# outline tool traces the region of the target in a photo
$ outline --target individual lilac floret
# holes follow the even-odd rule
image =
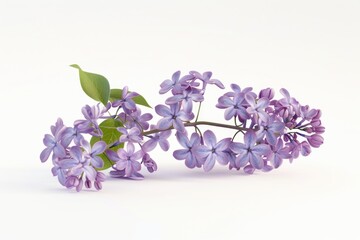
[[[77,146],[74,146],[70,148],[70,156],[71,158],[61,160],[58,164],[63,169],[70,169],[67,173],[68,176],[75,176],[80,177],[84,172],[88,178],[92,181],[94,181],[97,173],[93,166],[90,165],[91,160],[89,158],[85,158],[85,156],[81,148]]]
[[[127,150],[121,149],[121,148],[117,150],[117,153],[110,151],[106,152],[108,156],[112,161],[116,162],[115,169],[120,170],[124,170],[125,172],[124,177],[130,177],[136,172],[140,171],[141,167],[141,165],[137,160],[141,158],[143,154],[141,150],[136,152],[133,143],[129,142],[127,145]]]
[[[250,117],[247,111],[246,110],[245,104],[247,104],[246,102],[243,94],[239,94],[234,96],[234,98],[231,98],[227,96],[223,96],[218,99],[218,104],[215,106],[221,109],[226,109],[224,114],[225,120],[229,120],[234,117],[238,117],[243,120],[247,119]]]
[[[95,189],[100,190],[102,189],[102,181],[103,183],[106,179],[106,175],[105,174],[101,172],[97,172],[97,174],[95,178],[94,185]]]
[[[264,155],[266,156],[269,152],[270,151],[270,147],[268,145],[264,144],[256,144],[256,140],[257,140],[255,132],[251,130],[250,130],[248,131],[247,131],[244,137],[244,143],[239,143],[235,142],[230,145],[230,149],[235,153],[239,154],[236,160],[237,164],[240,168],[244,166],[249,162],[254,168],[258,169],[262,169],[264,166],[264,161],[262,157]]]
[[[316,148],[320,147],[323,143],[324,140],[322,136],[318,134],[314,134],[310,136],[305,137],[307,138],[307,140],[312,147]]]
[[[151,173],[157,170],[157,166],[156,162],[152,159],[148,153],[144,154],[144,155],[142,159],[142,162],[149,172]]]
[[[181,78],[180,77],[181,72],[179,70],[172,75],[172,79],[171,80],[169,79],[163,81],[160,85],[161,88],[159,92],[161,94],[163,94],[171,90],[173,94],[177,94],[181,93],[184,89],[184,88],[182,85],[183,83],[192,78],[192,76],[187,75]]]
[[[65,147],[69,146],[73,140],[76,145],[80,145],[81,140],[85,139],[84,138],[83,136],[77,128],[67,127],[64,131],[62,135],[62,139],[61,141],[63,146]]]
[[[225,88],[223,84],[217,79],[211,79],[212,75],[212,72],[208,71],[201,74],[199,72],[195,71],[190,71],[189,74],[193,76],[197,79],[201,80],[203,82],[203,86],[202,89],[205,90],[208,83],[209,84],[213,84],[222,89],[224,89]]]
[[[132,111],[136,110],[136,105],[132,98],[133,98],[139,95],[138,93],[134,92],[129,92],[127,86],[125,86],[122,90],[122,95],[121,99],[117,100],[112,103],[112,107],[122,107],[124,110],[124,112],[129,113]]]
[[[204,96],[201,94],[197,93],[193,93],[192,90],[184,90],[182,94],[178,94],[171,97],[167,99],[165,103],[168,105],[176,104],[180,102],[182,103],[182,106],[185,112],[190,113],[191,113],[193,106],[193,101],[196,102],[201,102],[204,100]]]
[[[104,162],[103,161],[98,155],[104,152],[107,147],[107,144],[103,141],[99,141],[94,144],[93,145],[91,148],[90,144],[86,140],[82,140],[81,143],[81,145],[84,149],[84,154],[85,158],[90,159],[90,164],[96,168],[101,168],[104,166]]]
[[[271,146],[271,150],[268,155],[267,158],[267,160],[271,162],[271,163],[274,168],[278,168],[282,163],[284,158],[285,159],[289,159],[291,157],[289,153],[289,149],[288,147],[284,147],[282,139],[279,139],[275,145]]]
[[[185,158],[185,165],[189,168],[200,167],[202,166],[202,162],[198,160],[196,156],[195,155],[195,147],[199,146],[201,141],[199,135],[196,133],[192,133],[192,134],[189,141],[189,138],[188,138],[186,133],[176,132],[176,137],[181,146],[185,149],[175,150],[173,153],[174,158],[178,160],[184,160]]]
[[[170,146],[169,142],[167,139],[171,134],[171,130],[166,130],[168,131],[163,131],[155,134],[151,136],[148,136],[150,139],[143,144],[142,148],[144,152],[148,152],[152,151],[159,143],[159,145],[163,151],[168,151],[168,150]],[[156,127],[157,126],[153,125],[149,128],[152,130],[156,128]]]
[[[274,98],[275,94],[275,90],[272,88],[267,88],[262,90],[261,90],[259,94],[259,98],[265,98],[269,100],[272,100]]]
[[[128,129],[121,127],[116,129],[122,134],[119,139],[119,142],[123,143],[126,142],[138,143],[142,141],[141,131],[136,127],[132,127],[128,132]]]
[[[62,138],[62,134],[65,129],[65,127],[60,117],[56,122],[55,126],[51,126],[51,129],[52,135],[48,134],[46,134],[43,140],[43,142],[46,147],[41,153],[40,156],[40,160],[43,162],[47,161],[47,160],[52,152],[54,154],[53,155],[52,159],[65,157],[66,153],[64,146],[60,143],[60,142]]]
[[[206,145],[201,145],[195,148],[195,155],[198,159],[202,159],[203,161],[203,167],[206,172],[210,171],[214,166],[215,164],[215,160],[217,160],[220,164],[225,165],[229,162],[226,152],[231,141],[231,139],[229,138],[222,139],[221,141],[217,142],[215,134],[212,131],[208,130],[204,132],[203,137],[205,144]]]
[[[180,109],[180,105],[178,104],[173,104],[175,105],[170,105],[170,108],[164,105],[157,105],[155,108],[156,113],[164,118],[159,120],[157,126],[160,130],[164,130],[168,129],[173,126],[177,131],[183,132],[186,130],[185,129],[183,121],[188,121],[194,118],[194,114],[192,113],[186,113],[185,111],[181,110]]]
[[[291,97],[290,96],[289,92],[284,88],[281,88],[280,91],[280,93],[285,97],[281,99],[278,102],[281,106],[287,108],[288,111],[291,116],[295,114],[300,115],[299,110],[299,103],[295,98]]]
[[[136,109],[136,111],[132,111],[132,112],[128,114],[124,112],[122,112],[119,114],[119,118],[120,120],[123,124],[125,126],[128,128],[137,127],[142,129],[143,130],[147,130],[149,127],[149,123],[147,122],[153,118],[153,116],[149,113],[141,114],[141,110],[138,106]]]
[[[273,116],[266,121],[267,122],[262,122],[259,129],[256,133],[258,137],[258,139],[262,139],[265,135],[267,142],[271,145],[275,145],[279,136],[281,136],[285,128],[285,124],[284,123],[279,121]]]
[[[269,116],[268,115],[264,110],[269,104],[269,100],[265,98],[261,98],[257,100],[256,100],[252,94],[248,93],[246,95],[245,93],[245,98],[250,106],[246,109],[246,111],[254,116],[256,122],[258,122],[258,118],[259,119],[263,122],[266,122]]]
[[[99,138],[103,134],[97,123],[98,119],[102,117],[108,110],[111,106],[109,103],[106,107],[100,107],[100,103],[96,105],[91,107],[87,105],[82,108],[82,112],[85,118],[85,120],[76,120],[74,123],[74,127],[81,133],[88,133],[94,136],[98,136]]]
[[[234,92],[228,92],[223,95],[230,97],[234,97],[236,95],[243,94],[243,95],[247,93],[252,91],[253,88],[249,87],[247,87],[242,90],[241,89],[239,85],[235,84],[231,84],[230,86],[233,91]]]

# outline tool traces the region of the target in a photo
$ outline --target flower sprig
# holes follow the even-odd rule
[[[79,191],[85,188],[101,189],[106,176],[102,171],[111,168],[110,176],[120,178],[142,179],[141,168],[145,167],[151,173],[157,170],[157,164],[149,153],[159,146],[164,151],[168,151],[170,147],[168,139],[173,133],[182,148],[173,151],[173,157],[178,160],[183,160],[188,168],[202,168],[207,172],[213,169],[216,162],[229,168],[238,170],[242,169],[246,173],[251,174],[256,170],[267,172],[280,167],[283,161],[287,159],[291,162],[301,155],[306,156],[310,154],[312,148],[318,148],[323,142],[322,134],[325,130],[321,123],[321,111],[299,103],[285,88],[280,89],[281,99],[275,99],[275,91],[271,88],[262,89],[258,94],[250,87],[242,89],[236,84],[230,84],[231,90],[218,98],[217,108],[223,110],[225,123],[199,120],[199,114],[204,101],[207,87],[212,85],[222,89],[226,88],[219,80],[212,78],[212,72],[199,73],[193,70],[182,77],[179,70],[160,84],[159,94],[169,94],[164,103],[155,106],[155,113],[161,117],[156,124],[150,122],[154,116],[150,113],[142,113],[142,108],[150,106],[143,96],[135,92],[130,92],[127,86],[120,89],[111,89],[108,80],[100,75],[83,71],[78,65],[71,65],[79,70],[81,85],[85,93],[99,103],[93,106],[86,105],[82,109],[84,119],[76,120],[71,127],[66,127],[60,117],[51,128],[51,134],[46,134],[43,141],[46,148],[40,153],[40,158],[43,163],[51,157],[53,165],[52,172],[63,186]],[[214,131],[225,127],[234,131],[233,135],[223,139],[217,139]],[[205,125],[210,129],[202,130]],[[199,107],[194,111],[195,103]],[[242,133],[243,137],[237,135]]]

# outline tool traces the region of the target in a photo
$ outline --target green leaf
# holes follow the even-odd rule
[[[107,119],[100,124],[99,126],[100,128],[103,132],[103,138],[101,139],[98,137],[93,136],[90,141],[90,143],[92,146],[97,142],[101,140],[106,142],[108,145],[112,144],[117,141],[118,141],[121,134],[117,129],[118,127],[122,127],[123,125],[120,121],[110,118],[111,119]],[[103,168],[97,170],[104,170],[110,168],[114,163],[115,162],[111,161],[104,153],[99,155],[102,159],[104,161],[104,165]],[[111,150],[115,151],[123,147],[123,143],[111,148]]]
[[[79,70],[79,73],[81,86],[83,90],[88,96],[97,101],[101,102],[105,105],[106,105],[109,99],[110,93],[110,86],[108,80],[103,76],[98,74],[86,72],[81,69],[78,65],[74,64],[70,66],[73,67]]]
[[[116,100],[121,99],[122,95],[122,89],[111,89],[110,92],[110,101],[112,101]],[[146,107],[152,108],[148,103],[143,96],[139,95],[133,98],[133,99],[135,103]]]

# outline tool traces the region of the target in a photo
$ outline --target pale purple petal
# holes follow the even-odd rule
[[[54,156],[57,157],[61,158],[66,156],[66,152],[64,147],[60,144],[56,144],[56,145],[53,149]]]
[[[49,157],[52,151],[52,147],[48,147],[46,148],[41,152],[40,157],[41,162],[45,162]]]
[[[180,119],[177,118],[173,120],[173,125],[176,130],[180,132],[184,132],[186,131],[183,123]]]
[[[74,167],[78,165],[80,163],[77,160],[73,159],[66,159],[59,161],[58,165],[63,169],[69,169]]]
[[[170,109],[164,105],[157,105],[155,108],[156,113],[161,116],[166,117],[171,116],[172,114],[172,113]]]
[[[157,123],[157,127],[161,130],[164,130],[169,129],[172,125],[172,118],[170,117],[166,117],[164,118],[159,120],[158,125]]]
[[[182,160],[187,158],[187,157],[190,153],[188,149],[181,149],[179,150],[175,150],[173,153],[174,158],[178,160]]]
[[[162,138],[159,142],[159,145],[163,151],[168,151],[170,147],[170,145],[168,141],[169,140],[163,139]]]
[[[82,153],[83,155],[81,148],[76,146],[75,146],[71,148],[70,151],[70,156],[79,162],[83,161],[82,160],[82,155],[83,157]]]
[[[195,157],[193,155],[189,154],[185,160],[185,164],[187,167],[193,169],[191,168],[195,168],[197,162]]]
[[[250,156],[247,152],[246,154],[242,154],[238,155],[235,161],[237,166],[240,168],[245,166],[249,161]]]
[[[249,158],[251,165],[257,169],[262,169],[264,165],[264,161],[263,160],[259,155],[251,153],[249,153]]]
[[[93,167],[89,166],[84,166],[83,168],[85,173],[86,173],[87,178],[91,181],[94,181],[96,177],[97,172],[96,171]]]
[[[91,159],[91,164],[96,168],[102,168],[104,165],[104,163],[102,159],[98,156],[93,156]]]
[[[242,153],[246,151],[247,150],[247,146],[245,144],[241,143],[234,142],[230,144],[229,148],[235,153]]]
[[[120,159],[117,153],[111,150],[107,150],[106,152],[106,156],[111,160],[115,162],[119,161]]]
[[[203,135],[204,141],[207,146],[215,147],[216,143],[216,137],[214,133],[210,130],[206,130],[208,131],[205,131]]]
[[[166,99],[165,103],[169,105],[178,103],[178,102],[182,101],[183,97],[184,96],[179,94],[174,96],[173,96],[167,99]]]
[[[224,116],[225,120],[229,120],[236,115],[236,110],[232,107],[230,107],[226,109],[224,113]]]
[[[257,145],[253,147],[252,146],[252,151],[254,154],[261,155],[267,155],[269,152],[271,150],[269,145],[263,144],[259,144]]]
[[[256,135],[254,131],[247,131],[244,137],[244,142],[247,147],[251,147],[254,146],[254,145],[256,141]]]
[[[157,141],[153,139],[151,139],[149,140],[143,144],[143,149],[145,152],[149,152],[153,150],[153,148],[154,150],[157,144]]]
[[[208,156],[211,152],[211,150],[207,147],[203,145],[197,145],[199,146],[195,146],[194,153],[198,159],[200,158],[204,158]]]
[[[52,147],[54,146],[56,142],[54,137],[52,135],[48,134],[47,133],[44,137],[43,141],[44,145],[48,147]]]
[[[176,137],[179,143],[182,147],[187,148],[190,146],[188,138],[186,134],[186,132],[177,132],[176,135]]]
[[[93,155],[97,155],[104,152],[107,147],[107,144],[103,141],[99,141],[97,142],[93,145],[91,154]]]
[[[204,163],[203,168],[205,172],[209,172],[214,166],[215,165],[215,161],[216,155],[214,154],[209,154]]]
[[[135,147],[133,143],[129,142],[127,145],[127,150],[128,156],[131,155],[129,156],[133,155],[134,151],[135,151]]]

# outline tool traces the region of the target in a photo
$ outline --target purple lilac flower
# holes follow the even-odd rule
[[[281,99],[277,102],[283,107],[288,109],[287,110],[291,116],[295,114],[300,115],[299,110],[299,103],[295,98],[291,97],[290,96],[289,92],[284,88],[281,88],[280,91],[280,93],[285,97]]]
[[[138,127],[132,127],[128,132],[128,129],[121,127],[116,129],[122,134],[119,139],[119,142],[123,143],[124,142],[140,143],[142,141],[142,137],[141,132]]]
[[[143,175],[138,172],[132,172],[130,176],[127,176],[126,173],[125,169],[121,170],[117,170],[115,167],[115,170],[110,171],[110,176],[116,178],[127,178],[135,180],[141,180],[145,177]]]
[[[163,131],[155,134],[151,136],[148,136],[150,139],[143,144],[143,151],[148,152],[152,151],[157,145],[158,143],[163,151],[168,151],[170,145],[167,139],[171,134],[171,130],[166,130],[168,131]],[[155,124],[150,127],[151,130],[156,128]]]
[[[183,88],[182,84],[186,81],[192,78],[192,76],[189,76],[187,75],[181,78],[180,77],[181,72],[179,70],[172,75],[172,79],[171,80],[169,79],[163,81],[160,85],[161,88],[159,92],[161,94],[163,94],[171,90],[173,94],[177,94],[182,92],[184,88]]]
[[[205,90],[208,83],[209,84],[213,84],[222,89],[226,88],[224,86],[219,80],[215,79],[211,79],[212,75],[212,72],[207,71],[202,74],[196,71],[190,71],[189,74],[193,76],[197,79],[201,80],[203,82],[203,86],[202,89]]]
[[[99,138],[103,134],[97,123],[98,119],[100,118],[107,112],[111,105],[109,104],[105,107],[100,108],[100,103],[96,105],[91,107],[87,105],[82,108],[82,112],[85,118],[85,120],[77,120],[74,122],[74,126],[77,130],[78,132],[83,133],[88,133],[94,136],[98,136]]]
[[[136,110],[136,105],[132,98],[133,98],[139,95],[138,93],[134,92],[129,92],[127,86],[125,86],[122,91],[122,95],[121,99],[117,100],[112,103],[112,107],[122,107],[124,111],[124,112],[129,113],[132,111]]]
[[[128,128],[137,127],[141,128],[143,130],[147,130],[149,127],[149,123],[147,122],[153,118],[153,116],[149,113],[141,114],[141,109],[138,107],[136,107],[136,110],[128,114],[124,112],[122,112],[119,114],[119,118],[123,124],[125,126]]]
[[[177,132],[176,135],[177,139],[180,144],[185,149],[175,150],[173,153],[174,158],[178,160],[184,160],[185,158],[185,164],[188,168],[201,167],[203,163],[196,158],[194,148],[200,145],[200,138],[198,134],[193,132],[189,140],[186,133]]]
[[[283,132],[285,128],[285,124],[282,122],[278,121],[275,117],[276,116],[272,116],[266,122],[262,122],[258,131],[256,132],[258,139],[262,139],[265,135],[266,137],[266,141],[271,145],[275,145],[277,141],[277,137],[281,135],[282,135]]]
[[[201,145],[195,148],[195,155],[197,159],[202,159],[203,161],[203,167],[206,172],[210,171],[214,166],[215,164],[215,160],[217,160],[220,164],[225,165],[227,164],[229,160],[228,161],[227,154],[223,151],[226,151],[232,139],[228,138],[222,139],[221,141],[217,142],[215,134],[212,131],[208,130],[204,132],[203,137],[205,144],[206,145]]]
[[[185,112],[190,113],[191,113],[193,106],[193,101],[196,102],[201,102],[204,100],[204,96],[201,94],[197,93],[193,93],[192,90],[186,90],[181,94],[177,94],[167,99],[165,103],[168,105],[176,104],[180,102],[182,102],[182,106]]]
[[[160,130],[164,130],[168,129],[172,126],[177,130],[181,132],[185,132],[185,129],[183,121],[188,121],[194,118],[194,114],[192,113],[186,113],[185,111],[181,110],[180,109],[180,105],[178,104],[173,104],[175,105],[170,105],[170,108],[164,105],[157,105],[155,108],[156,113],[164,118],[159,120],[157,126]]]
[[[247,131],[244,137],[244,143],[237,143],[235,142],[230,145],[230,149],[235,153],[239,154],[236,159],[238,167],[242,167],[244,166],[249,162],[254,168],[258,169],[262,169],[264,166],[264,161],[262,157],[262,155],[266,155],[269,153],[270,149],[269,145],[263,144],[256,144],[256,135],[254,131],[250,130],[248,131]]]
[[[311,146],[316,148],[320,147],[323,143],[324,140],[322,136],[318,134],[314,134],[310,136],[305,137],[307,138],[307,140]]]
[[[252,94],[248,93],[246,95],[245,93],[245,98],[250,106],[245,110],[250,114],[253,114],[254,117],[256,122],[258,122],[258,117],[262,122],[266,122],[269,116],[268,115],[264,110],[269,104],[269,100],[265,98],[261,98],[257,100],[256,100]]]
[[[118,170],[124,170],[125,172],[124,177],[130,177],[136,172],[140,171],[141,167],[141,165],[137,160],[141,158],[142,158],[143,154],[141,150],[136,152],[133,143],[129,142],[128,144],[127,142],[127,150],[125,150],[121,148],[117,150],[117,153],[111,151],[107,151],[107,154],[110,159],[116,163],[115,169]]]
[[[278,139],[277,143],[275,145],[271,146],[271,150],[268,155],[267,158],[267,160],[271,162],[271,163],[274,168],[278,168],[282,163],[284,158],[285,159],[289,159],[290,158],[289,149],[290,148],[284,147],[282,139]]]
[[[77,128],[67,127],[64,131],[62,135],[62,139],[61,142],[64,147],[70,146],[69,145],[74,139],[74,143],[77,145],[80,145],[81,140],[85,139],[84,138],[82,134],[81,134]]]
[[[223,95],[230,97],[235,97],[233,96],[241,94],[244,95],[247,93],[252,91],[252,88],[251,87],[247,87],[242,90],[241,89],[239,85],[235,84],[231,84],[230,86],[233,91],[234,92],[228,92]]]
[[[95,189],[100,190],[102,189],[102,182],[104,182],[106,178],[106,175],[105,174],[101,172],[97,172],[97,174],[95,178],[94,185]]]
[[[69,169],[68,173],[67,171],[67,176],[74,176],[78,177],[82,174],[85,173],[88,178],[92,181],[94,181],[97,173],[93,166],[90,165],[91,160],[90,159],[85,157],[82,150],[79,146],[74,146],[70,148],[70,157],[72,158],[64,159],[58,162],[59,166],[63,169]]]
[[[54,166],[52,167],[51,171],[53,175],[53,176],[57,176],[58,177],[58,181],[59,181],[61,185],[65,186],[66,180],[66,171],[68,170],[64,169],[63,169],[59,166],[58,161],[59,163],[59,159],[57,159],[53,160],[53,162]]]
[[[144,155],[142,159],[142,162],[149,172],[151,173],[157,170],[157,166],[156,162],[152,159],[148,153],[144,154]]]
[[[65,129],[65,127],[61,118],[59,118],[56,123],[55,126],[51,126],[51,129],[52,135],[48,134],[46,134],[43,140],[43,142],[46,147],[41,153],[40,156],[40,160],[43,162],[47,161],[47,160],[52,152],[53,154],[52,158],[60,158],[65,157],[66,153],[64,147],[60,142],[62,138],[62,133]]]
[[[273,88],[267,88],[262,90],[261,90],[259,94],[259,98],[265,98],[269,100],[272,100],[274,98],[275,94],[275,92]]]
[[[249,118],[250,117],[244,105],[246,104],[245,98],[243,94],[240,94],[236,95],[232,98],[229,97],[224,95],[218,99],[218,104],[215,106],[221,109],[226,109],[224,114],[225,120],[229,120],[234,117],[238,117],[244,120]]]
[[[104,164],[103,160],[98,156],[100,154],[104,152],[107,147],[106,143],[103,141],[99,141],[94,144],[93,145],[91,148],[90,144],[86,140],[82,140],[81,142],[81,146],[85,149],[84,154],[85,159],[90,159],[90,164],[96,168],[102,168]]]

